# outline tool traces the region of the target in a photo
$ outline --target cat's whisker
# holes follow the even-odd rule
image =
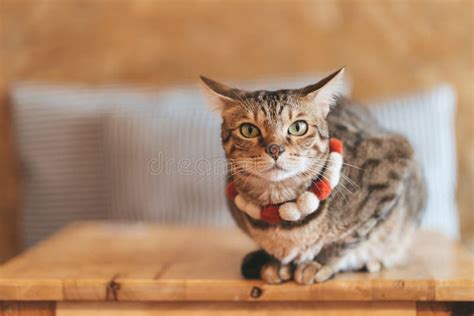
[[[335,187],[338,188],[340,186],[346,190],[351,194],[354,194],[354,192],[349,189],[341,182],[339,182],[339,184]],[[321,177],[326,180],[329,181],[329,179],[323,174],[322,173]]]
[[[353,186],[354,189],[358,189],[359,187],[359,185],[358,185],[346,175],[345,174],[341,172],[341,177],[344,179]]]
[[[356,188],[360,187],[347,176],[343,173],[341,171],[341,177],[347,180],[351,185],[356,187]],[[324,167],[328,168],[330,170],[335,170],[334,167],[329,167],[325,165],[321,165],[323,164],[319,165],[316,165],[314,166],[322,168]],[[318,171],[316,170],[315,170],[313,171]]]

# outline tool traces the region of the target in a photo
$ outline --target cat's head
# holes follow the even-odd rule
[[[221,134],[224,150],[234,176],[239,177],[255,176],[269,181],[281,181],[292,177],[315,175],[320,172],[328,153],[329,139],[328,129],[326,118],[341,91],[344,67],[314,84],[300,89],[271,91],[245,91],[229,87],[205,77],[201,77],[216,109],[220,112],[223,119]]]

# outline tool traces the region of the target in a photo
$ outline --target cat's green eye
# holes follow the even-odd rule
[[[248,123],[243,123],[240,127],[240,131],[241,135],[247,138],[252,138],[256,137],[260,135],[260,130],[255,125]]]
[[[296,136],[300,136],[304,135],[307,131],[308,129],[308,125],[305,121],[301,120],[295,122],[289,127],[288,132],[290,134]]]

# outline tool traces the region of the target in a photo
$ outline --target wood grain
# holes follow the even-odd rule
[[[68,227],[49,240],[38,245],[0,267],[0,300],[105,301],[299,301],[333,301],[337,300],[356,301],[474,301],[474,260],[459,244],[434,233],[424,232],[420,234],[405,266],[384,271],[375,274],[361,273],[347,273],[338,275],[334,280],[312,286],[301,286],[291,282],[280,286],[268,285],[256,280],[242,280],[239,274],[240,263],[243,256],[256,246],[242,233],[234,229],[211,229],[137,224],[131,225],[104,223],[82,223]]]
[[[472,209],[472,188],[474,184],[474,135],[473,63],[473,1],[408,1],[390,0],[377,2],[368,0],[310,1],[166,1],[128,0],[106,1],[84,0],[0,0],[0,93],[5,94],[8,86],[19,80],[51,81],[60,83],[96,85],[115,82],[160,86],[186,82],[195,82],[198,74],[203,73],[221,80],[250,78],[288,74],[328,71],[345,64],[354,83],[354,97],[360,100],[403,93],[445,82],[453,83],[459,96],[456,120],[459,168],[458,203],[461,210],[463,239],[471,241],[474,249],[474,213]],[[19,203],[17,160],[11,138],[10,117],[4,103],[0,107],[0,217],[0,260],[12,254],[18,244],[17,214]]]
[[[470,316],[474,314],[474,302],[454,302],[450,303],[444,302],[417,302],[417,316],[459,316],[463,315]]]
[[[56,304],[53,302],[0,302],[0,316],[54,316],[56,309]]]
[[[160,315],[172,316],[177,315],[185,315],[206,316],[211,315],[242,316],[247,315],[256,316],[265,315],[284,316],[288,315],[309,316],[338,316],[342,315],[363,316],[416,316],[416,307],[415,302],[307,302],[299,303],[295,302],[273,303],[260,303],[256,304],[248,303],[209,302],[171,303],[152,303],[148,302],[140,303],[68,303],[59,303],[56,316],[75,316],[84,315],[93,311],[94,315],[101,316],[120,316],[139,315],[143,316]]]

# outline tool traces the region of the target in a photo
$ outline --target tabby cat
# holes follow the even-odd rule
[[[229,208],[238,226],[263,249],[248,254],[242,263],[242,274],[248,278],[260,277],[269,283],[276,284],[292,279],[301,284],[310,284],[327,280],[338,272],[365,269],[371,272],[396,265],[402,261],[421,218],[425,200],[425,189],[421,171],[409,142],[403,137],[383,129],[365,109],[340,97],[344,70],[340,69],[315,84],[300,89],[271,91],[245,91],[229,87],[204,77],[200,77],[223,119],[221,137],[229,168],[228,181],[233,183],[235,191],[244,199],[260,207],[267,205],[279,205],[298,199],[322,173],[328,163],[330,138],[336,138],[342,141],[344,148],[340,180],[329,197],[320,203],[316,211],[293,220],[284,219],[276,224],[265,222],[239,209],[233,199],[228,199]]]

